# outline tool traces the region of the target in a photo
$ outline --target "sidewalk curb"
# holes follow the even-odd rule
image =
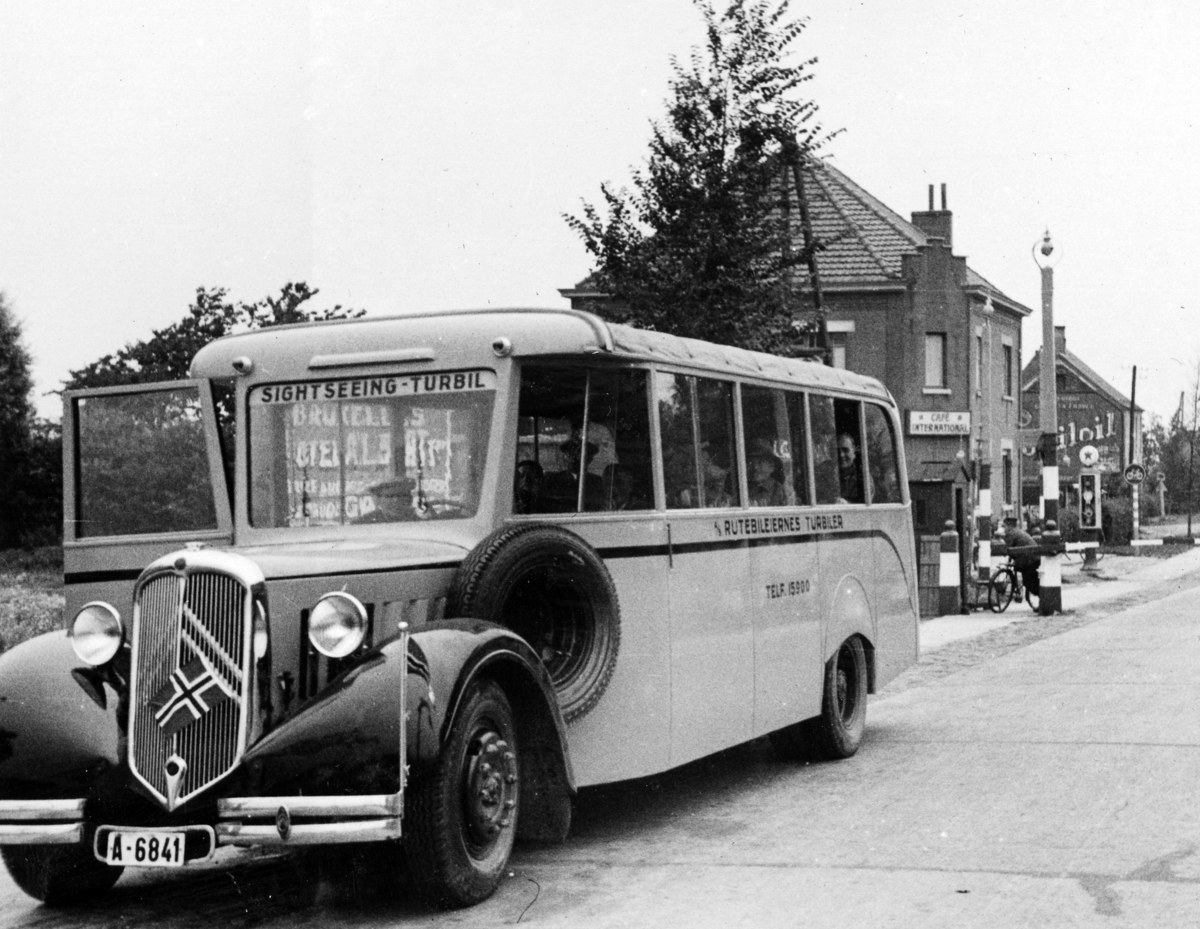
[[[1192,548],[1166,559],[1159,559],[1122,577],[1094,577],[1082,584],[1075,580],[1063,584],[1063,609],[1068,613],[1127,595],[1143,586],[1171,581],[1200,570],[1200,548]],[[998,615],[986,610],[964,615],[950,615],[920,620],[918,635],[921,655],[927,654],[953,642],[979,636],[1013,623],[1028,619],[1035,615],[1023,604],[1014,604],[1006,611]]]

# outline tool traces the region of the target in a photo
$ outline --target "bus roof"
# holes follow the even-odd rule
[[[439,366],[479,366],[481,357],[492,357],[493,343],[506,338],[515,358],[543,355],[602,355],[673,363],[711,373],[724,373],[846,390],[886,398],[887,390],[874,378],[818,364],[608,322],[593,314],[567,309],[512,308],[471,310],[318,322],[266,328],[219,339],[199,350],[190,368],[195,377],[225,378],[233,375],[235,359],[245,371],[244,359],[250,360],[252,380],[296,379],[416,361],[437,362]]]

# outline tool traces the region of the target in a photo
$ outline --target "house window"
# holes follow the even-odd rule
[[[983,370],[983,359],[984,351],[982,335],[977,335],[976,340],[975,373],[976,390],[978,395],[982,393]]]
[[[831,332],[829,335],[830,345],[832,353],[832,366],[836,368],[846,369],[847,334],[840,332]]]
[[[943,388],[947,387],[946,366],[946,333],[926,333],[925,352],[925,388]]]
[[[1013,504],[1013,461],[1011,448],[1002,450],[1002,458],[1003,502],[1006,506]]]
[[[1014,369],[1013,362],[1014,352],[1012,346],[1005,344],[1003,348],[1004,378],[1004,397],[1014,397],[1014,392],[1013,386],[1014,380]]]

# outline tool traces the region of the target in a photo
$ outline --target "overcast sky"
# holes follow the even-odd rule
[[[434,2],[214,2],[6,0],[0,6],[0,288],[14,307],[34,357],[40,414],[58,418],[56,389],[68,372],[182,317],[197,286],[226,286],[235,298],[254,301],[297,279],[321,289],[318,306],[340,303],[376,314],[491,305],[566,306],[558,292],[590,271],[588,256],[561,218],[645,159],[650,121],[663,115],[671,55],[684,56],[701,38],[699,16],[688,0],[442,0]],[[798,48],[820,60],[806,90],[818,101],[825,127],[846,130],[827,150],[839,168],[902,215],[926,208],[928,184],[947,183],[957,253],[1004,292],[1037,311],[1040,279],[1030,251],[1047,226],[1060,247],[1054,312],[1071,349],[1127,396],[1134,364],[1140,404],[1169,418],[1200,357],[1200,328],[1193,323],[1200,209],[1200,4],[1188,2],[938,2],[817,0],[793,5],[811,20]],[[1041,343],[1038,313],[1025,322],[1025,357]]]

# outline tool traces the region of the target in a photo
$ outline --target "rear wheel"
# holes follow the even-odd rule
[[[99,896],[109,890],[121,875],[123,868],[107,865],[97,860],[88,846],[34,845],[30,846],[5,846],[0,850],[5,866],[16,884],[28,895],[50,906],[62,906],[80,902]]]
[[[1004,612],[1010,604],[1013,598],[1015,582],[1015,576],[1009,568],[1000,568],[992,577],[989,583],[988,596],[988,605],[992,612],[999,613]]]
[[[512,711],[504,692],[492,681],[480,681],[470,688],[439,761],[430,770],[414,774],[407,791],[403,842],[409,873],[419,894],[431,904],[445,908],[470,906],[488,898],[498,885],[514,843],[520,799],[518,749]]]
[[[855,754],[860,746],[865,730],[868,683],[865,647],[860,637],[851,636],[826,663],[821,714],[773,733],[769,736],[776,756],[784,760],[811,758],[822,760],[836,760],[848,758]]]

